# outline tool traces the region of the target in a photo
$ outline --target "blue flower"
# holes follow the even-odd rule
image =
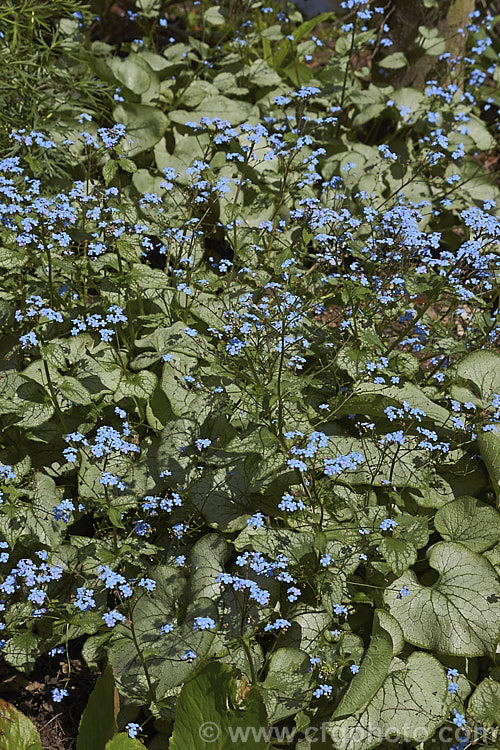
[[[388,518],[383,520],[380,524],[380,529],[384,531],[391,530],[399,525],[398,524],[398,523],[392,519]]]
[[[200,451],[205,448],[208,448],[211,444],[211,440],[207,438],[203,439],[196,439],[195,444],[196,448]]]
[[[338,604],[334,605],[333,610],[334,614],[338,615],[342,614],[346,616],[348,615],[348,611],[346,607],[342,605]]]
[[[198,658],[198,656],[195,651],[191,649],[187,649],[180,655],[180,659],[183,661],[187,661],[191,663],[191,662],[197,658]]]
[[[330,697],[332,694],[332,690],[333,690],[332,686],[331,686],[327,684],[321,684],[318,688],[313,691],[313,695],[315,698],[319,698],[323,696]]]
[[[129,722],[125,727],[128,733],[128,736],[133,739],[134,738],[142,731],[142,726],[137,723],[133,722]]]
[[[154,591],[156,587],[156,582],[152,579],[146,578],[142,578],[138,581],[137,585],[144,588],[148,591]]]
[[[74,602],[74,606],[83,611],[87,611],[96,606],[94,598],[93,599],[94,591],[92,588],[87,589],[84,587],[78,587],[77,590],[77,595]]]
[[[215,628],[215,622],[212,618],[208,617],[195,617],[194,620],[193,630],[211,630]]]
[[[53,690],[52,688],[52,697],[53,701],[57,703],[61,702],[63,698],[68,696],[69,694],[67,690],[65,689],[54,688]]]
[[[280,630],[283,632],[287,630],[291,626],[291,622],[285,619],[278,619],[272,623],[269,623],[265,626],[264,631],[267,632],[274,630]]]
[[[117,622],[125,622],[125,616],[113,609],[112,611],[105,613],[102,617],[108,627],[110,628],[114,627]]]

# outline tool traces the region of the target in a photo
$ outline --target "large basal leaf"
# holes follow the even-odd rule
[[[500,683],[491,679],[484,679],[477,687],[470,699],[468,706],[468,711],[474,720],[481,723],[488,728],[498,725],[500,717]]]
[[[37,730],[29,718],[19,711],[12,705],[0,698],[0,746],[1,750],[43,750]]]
[[[195,601],[199,598],[210,598],[215,599],[220,596],[220,584],[216,582],[216,578],[224,568],[224,564],[228,554],[228,545],[223,538],[215,534],[207,534],[199,539],[192,548],[190,556],[190,565],[193,571],[191,581],[191,598]]]
[[[274,723],[288,716],[295,716],[307,697],[307,691],[311,689],[314,681],[311,669],[310,659],[307,653],[295,648],[280,648],[272,655],[266,677],[263,686],[263,696],[270,721]]]
[[[11,405],[15,408],[16,415],[21,418],[16,422],[19,427],[30,428],[38,427],[48,421],[54,413],[55,409],[49,394],[39,385],[32,382],[27,382],[19,387]]]
[[[395,581],[386,592],[386,601],[392,614],[399,622],[403,630],[405,639],[412,644],[441,653],[459,656],[478,656],[494,653],[500,633],[500,586],[494,569],[488,561],[461,544],[452,542],[440,542],[431,549],[429,563],[440,575],[438,581],[430,587],[423,586],[412,571],[408,571]],[[399,591],[406,585],[411,593],[401,597]]]
[[[165,132],[168,122],[168,118],[158,107],[141,104],[129,103],[124,103],[117,106],[113,111],[113,115],[116,122],[123,123],[126,127],[126,138],[131,139],[134,144],[127,146],[127,155],[133,156],[154,146],[161,138]]]
[[[39,638],[31,632],[25,632],[16,634],[6,642],[2,649],[2,655],[6,662],[16,669],[25,673],[29,673],[33,668],[36,659],[39,654]]]
[[[491,350],[481,350],[467,355],[456,367],[456,378],[460,384],[471,385],[475,396],[479,395],[482,401],[482,407],[488,407],[494,394],[500,393],[500,354]],[[500,433],[479,431],[478,444],[496,494],[500,499]]]
[[[363,382],[357,384],[352,395],[339,413],[361,413],[369,415],[383,415],[384,409],[391,405],[400,407],[404,401],[408,401],[412,408],[418,408],[425,412],[426,416],[438,425],[443,424],[449,419],[449,411],[436,404],[417,386],[411,383],[405,383],[401,386],[385,385],[375,383]]]
[[[158,78],[148,63],[141,56],[131,53],[123,60],[118,57],[111,57],[109,64],[113,73],[117,80],[137,95],[146,93],[154,80],[158,81]]]
[[[157,383],[157,379],[155,374],[149,371],[141,370],[140,372],[134,373],[128,373],[122,377],[115,392],[114,397],[115,402],[119,402],[122,398],[136,398],[146,400],[152,395]]]
[[[239,742],[248,750],[266,750],[266,739],[267,719],[262,697],[256,689],[250,687],[234,668],[217,662],[209,664],[184,685],[178,701],[174,729],[169,745],[169,750],[225,750],[238,742],[238,730],[244,733],[248,727],[249,735],[239,734]],[[263,729],[261,737],[254,738],[252,729],[258,732],[259,728]]]
[[[105,750],[144,750],[145,745],[135,738],[130,738],[127,733],[119,733],[112,738],[105,746]]]
[[[445,540],[460,542],[475,552],[482,552],[492,546],[500,540],[500,515],[493,507],[481,504],[473,497],[463,496],[444,506],[437,511],[435,518],[435,528]]]
[[[216,529],[233,532],[242,529],[246,523],[246,518],[249,511],[249,504],[250,482],[244,471],[243,462],[231,462],[224,468],[208,471],[198,480],[193,483],[190,489],[190,498],[209,526]]]
[[[178,110],[174,113],[168,115],[176,122],[183,123],[189,120],[198,119],[203,116],[205,117],[214,118],[223,116],[227,120],[234,126],[248,120],[252,112],[253,108],[250,103],[234,99],[220,95],[215,95],[206,97],[196,110],[189,112]]]
[[[201,425],[211,410],[211,404],[206,392],[198,390],[195,385],[184,380],[184,376],[195,377],[191,373],[198,362],[190,357],[177,354],[175,358],[175,363],[165,362],[160,381],[160,387],[167,397],[174,415],[180,417],[190,417],[195,413]]]
[[[118,732],[117,717],[119,709],[119,699],[111,667],[109,664],[104,671],[98,678],[80,720],[79,729],[76,746],[78,750],[87,750],[91,748],[95,750],[104,750],[106,743]]]
[[[257,550],[274,559],[279,552],[284,554],[294,563],[298,563],[303,557],[312,553],[314,542],[314,535],[312,531],[294,531],[287,529],[260,528],[254,529],[247,526],[237,537],[234,542],[235,548],[240,551],[249,548]]]
[[[137,651],[136,643],[145,659],[150,678],[158,701],[169,691],[183,683],[209,653],[215,635],[213,630],[193,630],[194,617],[211,617],[216,623],[218,618],[217,607],[211,599],[198,598],[186,608],[185,590],[186,580],[182,569],[160,566],[153,571],[157,589],[150,594],[146,593],[140,597],[133,610],[135,641],[131,636],[130,630],[123,626],[116,626],[109,655],[120,694],[144,702],[152,699],[145,675],[143,662]],[[194,661],[182,660],[181,655],[188,649],[194,650],[198,657]],[[175,625],[172,633],[162,634],[161,627],[167,624]]]
[[[332,622],[332,614],[322,611],[312,610],[298,614],[291,618],[292,625],[281,638],[282,645],[301,649],[306,652],[317,649],[322,642],[325,631]]]
[[[480,432],[477,439],[480,451],[488,472],[492,485],[497,497],[497,501],[500,505],[500,432]]]
[[[155,479],[160,484],[159,474],[166,469],[171,472],[171,481],[183,485],[187,483],[192,472],[190,467],[191,461],[190,457],[184,454],[185,447],[193,444],[198,434],[198,428],[192,420],[178,418],[169,421],[159,435],[148,448],[146,457],[149,469],[152,473]]]
[[[58,384],[58,388],[61,395],[70,402],[75,405],[90,405],[92,401],[89,391],[82,385],[80,381],[73,377],[65,376]]]
[[[428,541],[429,535],[427,521],[423,518],[406,514],[402,514],[396,518],[398,525],[390,535],[382,535],[379,547],[381,552],[395,574],[399,576],[407,569],[417,561],[417,549],[424,547]]]
[[[396,736],[403,737],[408,741],[422,741],[429,738],[447,717],[449,710],[449,698],[447,694],[447,681],[443,668],[435,658],[421,652],[411,654],[406,664],[399,660],[365,708],[342,720],[334,722],[327,727],[334,746],[340,750],[367,750],[380,744],[387,738]]]
[[[397,621],[384,610],[375,610],[373,624],[373,628],[369,646],[364,656],[358,673],[351,682],[345,694],[332,715],[332,719],[337,720],[353,714],[367,704],[382,685],[387,676],[392,659],[398,649],[403,634]],[[389,629],[387,629],[387,622],[390,618],[392,621]],[[397,631],[394,640],[390,631]]]
[[[399,446],[394,445],[382,446],[355,438],[331,436],[328,443],[328,448],[319,450],[317,455],[322,458],[346,455],[353,451],[363,453],[365,460],[355,470],[346,472],[345,476],[351,484],[371,484],[375,486],[382,486],[386,484],[388,475],[392,477],[392,482],[395,487],[405,487],[426,492],[421,504],[427,507],[438,507],[454,497],[451,490],[433,468],[428,466],[428,452],[422,449],[414,448],[402,452]]]
[[[472,385],[476,388],[484,402],[488,403],[494,393],[500,392],[500,354],[490,350],[481,350],[468,355],[457,365],[456,372],[456,376],[459,381],[470,381]]]

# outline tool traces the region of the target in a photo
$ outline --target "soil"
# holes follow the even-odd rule
[[[44,656],[38,659],[33,670],[29,676],[17,671],[0,658],[0,697],[13,705],[33,722],[40,736],[42,745],[45,750],[73,750],[76,746],[76,738],[80,719],[94,685],[97,675],[90,670],[81,658],[67,660],[63,654],[54,657]],[[55,688],[66,688],[70,672],[71,678],[68,688],[70,694],[59,703],[54,703],[51,692]]]

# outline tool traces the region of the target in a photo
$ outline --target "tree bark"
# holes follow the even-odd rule
[[[386,51],[390,53],[401,51],[406,55],[410,67],[390,73],[388,80],[397,88],[411,86],[422,89],[438,61],[436,56],[426,54],[418,45],[419,26],[437,28],[439,35],[445,39],[446,50],[454,59],[464,56],[467,35],[465,28],[470,21],[469,14],[475,10],[475,0],[440,0],[438,8],[426,8],[421,0],[391,0],[387,9],[392,11],[388,22],[390,27],[389,36],[394,44]],[[464,29],[461,34],[458,29]]]

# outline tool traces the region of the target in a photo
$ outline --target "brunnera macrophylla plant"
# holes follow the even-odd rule
[[[410,740],[432,735],[443,724],[465,725],[471,683],[477,683],[479,659],[494,669],[499,617],[498,430],[500,395],[496,329],[481,300],[492,290],[500,226],[491,202],[460,211],[463,242],[455,254],[440,245],[438,233],[425,226],[423,206],[399,194],[386,203],[349,190],[350,170],[327,180],[321,177],[321,154],[309,119],[301,136],[285,117],[285,128],[207,120],[192,125],[218,153],[238,154],[221,173],[207,161],[194,160],[183,176],[167,167],[161,194],[147,193],[132,201],[115,186],[122,168],[131,169],[119,145],[126,135],[121,125],[80,136],[104,162],[104,180],[87,179],[56,195],[44,196],[17,157],[2,161],[3,269],[2,481],[3,657],[16,668],[29,671],[38,655],[83,641],[82,656],[95,668],[110,663],[121,697],[156,718],[171,717],[183,685],[208,662],[224,663],[244,674],[263,702],[268,722],[294,722],[299,733],[326,721],[335,740],[346,745],[359,722],[373,724],[399,727]],[[253,220],[259,175],[276,160],[288,175],[277,195],[270,196],[265,220]],[[208,215],[232,251],[216,261],[206,249]],[[153,269],[146,261],[153,250],[165,266]],[[316,91],[303,88],[292,97],[308,101]],[[359,746],[373,746],[369,732]]]
[[[138,711],[127,727],[132,737],[189,709],[192,685],[234,685],[242,706],[248,694],[248,726],[288,726],[302,749],[313,746],[309,730],[325,725],[336,746],[370,749],[397,732],[413,745],[433,740],[443,726],[462,733],[479,724],[484,739],[493,740],[498,687],[500,503],[499,446],[500,397],[498,327],[490,306],[497,288],[499,227],[494,197],[470,199],[448,170],[459,171],[468,154],[455,143],[469,114],[444,118],[441,133],[424,133],[407,180],[396,177],[401,158],[391,143],[372,150],[370,168],[328,154],[337,113],[324,114],[320,86],[306,85],[276,95],[264,120],[195,116],[182,124],[193,150],[185,168],[164,148],[161,175],[152,175],[147,189],[139,192],[133,138],[122,123],[100,129],[83,113],[77,135],[62,146],[86,167],[74,185],[50,192],[26,169],[21,152],[0,162],[2,244],[0,417],[2,654],[9,664],[28,673],[38,655],[79,648],[88,665],[100,670],[110,664],[122,702]],[[12,135],[19,148],[32,149],[33,136],[23,132]],[[188,743],[185,724],[171,734],[173,747]],[[52,697],[63,705],[71,690],[71,677]],[[37,146],[50,152],[59,146],[47,136],[36,136]],[[425,196],[411,191],[424,176],[432,187]],[[426,122],[434,90],[417,115]]]

